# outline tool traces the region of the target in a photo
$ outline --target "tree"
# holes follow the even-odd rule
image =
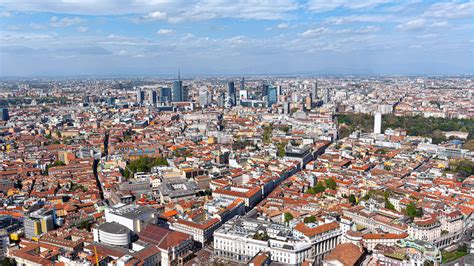
[[[471,140],[467,140],[463,145],[463,148],[466,149],[471,150],[469,151],[474,151],[474,139],[469,139]]]
[[[337,184],[333,178],[328,178],[330,179],[326,179],[325,182],[326,187],[331,190],[336,190],[337,188]]]
[[[273,129],[271,125],[269,126],[265,126],[264,129],[263,138],[263,142],[268,144],[269,143],[271,142],[271,137]]]
[[[390,210],[396,211],[394,210],[396,210],[393,204],[390,202],[389,197],[390,193],[388,191],[384,191],[384,194],[383,192],[385,206],[384,207]]]
[[[355,196],[356,195],[351,194],[348,199],[349,199],[349,201],[352,205],[356,205],[357,204],[357,200]]]
[[[134,173],[139,172],[147,172],[151,171],[152,168],[156,166],[168,166],[168,162],[167,162],[166,158],[161,157],[155,158],[144,157],[130,162],[127,166],[127,168],[124,173],[125,178],[127,178],[131,177]]]
[[[293,219],[294,218],[292,214],[288,212],[287,211],[284,215],[284,219],[285,223],[287,223]]]
[[[391,210],[395,211],[395,208],[393,204],[387,199],[386,201],[385,199],[385,208]]]
[[[0,265],[3,266],[12,266],[17,265],[16,261],[14,259],[8,258],[4,258],[4,259],[0,261],[1,262]]]
[[[278,143],[276,144],[277,148],[277,156],[281,158],[283,158],[285,156],[286,152],[285,147],[286,147],[286,143],[282,142],[283,143]]]
[[[52,164],[47,165],[45,171],[44,170],[45,175],[48,175],[49,171],[49,169],[53,167],[62,166],[66,165],[65,163],[59,160],[57,160]]]
[[[411,217],[421,217],[423,213],[421,208],[417,208],[415,204],[412,202],[408,204],[405,210],[406,214]]]
[[[313,215],[309,216],[304,218],[304,223],[314,223],[316,221],[316,217]]]
[[[90,232],[91,230],[92,225],[90,221],[84,220],[83,221],[82,220],[78,226],[79,229],[85,230]]]
[[[323,182],[321,181],[319,181],[314,188],[315,192],[318,193],[324,192],[326,189]]]

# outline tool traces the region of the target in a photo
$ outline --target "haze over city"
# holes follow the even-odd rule
[[[175,75],[177,67],[186,75],[263,75],[267,74],[356,75],[377,75],[470,74],[474,72],[473,41],[473,27],[474,1],[400,1],[378,0],[363,1],[283,0],[263,0],[215,1],[211,0],[105,1],[84,0],[80,1],[26,1],[0,0],[0,76],[147,75]]]

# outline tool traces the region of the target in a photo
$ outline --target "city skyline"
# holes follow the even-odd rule
[[[268,1],[154,1],[147,3],[143,1],[91,1],[0,1],[0,76],[78,76],[83,75],[106,76],[173,76],[179,66],[184,75],[368,75],[443,75],[470,74],[474,72],[472,47],[474,40],[472,36],[474,7],[474,1],[397,1],[377,0],[360,2],[352,1],[296,1],[290,0]]]

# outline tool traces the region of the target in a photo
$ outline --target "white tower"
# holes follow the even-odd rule
[[[382,121],[382,117],[381,113],[375,113],[374,120],[374,134],[381,134]]]

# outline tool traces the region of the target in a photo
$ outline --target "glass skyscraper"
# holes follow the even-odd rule
[[[160,90],[160,102],[168,102],[172,100],[172,96],[171,89],[166,87],[162,87]]]
[[[236,92],[235,85],[233,81],[229,81],[227,85],[228,89],[228,95],[231,107],[236,105],[236,101],[237,97],[236,96]]]
[[[181,80],[177,80],[173,82],[172,89],[172,102],[182,102],[183,100],[183,89],[182,82]]]
[[[274,104],[277,103],[278,99],[278,91],[277,87],[273,86],[268,86],[268,92],[267,99],[268,107],[270,107]]]

